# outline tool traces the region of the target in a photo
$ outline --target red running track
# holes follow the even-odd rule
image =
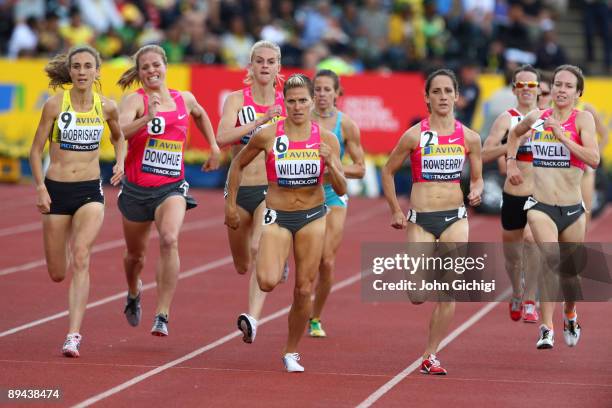
[[[450,373],[441,379],[423,376],[414,369],[424,346],[431,305],[413,306],[407,303],[368,303],[361,300],[359,280],[361,241],[403,241],[403,234],[388,228],[389,216],[384,201],[352,198],[345,235],[337,260],[336,287],[325,310],[324,319],[328,339],[304,338],[300,347],[305,374],[286,374],[279,357],[287,334],[287,312],[291,299],[293,279],[277,288],[268,297],[256,342],[251,345],[244,344],[235,328],[235,319],[247,306],[247,278],[233,271],[223,224],[223,199],[220,191],[193,191],[201,206],[188,213],[180,241],[181,277],[171,313],[170,336],[162,339],[149,334],[154,302],[154,265],[158,254],[156,237],[152,237],[144,274],[143,323],[137,329],[128,326],[122,313],[126,291],[121,263],[123,246],[115,189],[107,188],[106,219],[92,255],[90,306],[84,319],[81,359],[62,358],[60,348],[68,326],[66,314],[68,281],[56,285],[49,280],[44,266],[39,214],[34,209],[34,193],[29,186],[1,186],[0,191],[0,295],[2,311],[0,321],[0,388],[61,388],[63,395],[57,405],[218,407],[353,406],[425,407],[456,406],[567,406],[612,407],[612,327],[609,323],[610,303],[583,303],[579,307],[583,336],[578,347],[569,350],[558,333],[556,349],[542,352],[535,349],[536,326],[509,321],[506,303],[459,303],[451,335],[439,355]],[[472,241],[497,241],[500,234],[499,218],[473,215],[470,220]],[[589,241],[608,241],[612,218],[610,208],[589,228]]]

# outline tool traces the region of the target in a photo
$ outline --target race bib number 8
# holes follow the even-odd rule
[[[156,117],[147,123],[147,128],[148,134],[153,135],[160,135],[165,133],[165,119],[162,117]]]
[[[421,132],[420,143],[420,147],[425,147],[438,144],[438,137],[437,132],[430,130],[425,131]]]

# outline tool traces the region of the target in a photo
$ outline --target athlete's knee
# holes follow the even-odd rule
[[[258,279],[257,279],[260,290],[264,292],[270,292],[276,287],[277,283],[277,282],[272,279],[270,279],[267,277],[259,277],[258,275]]]
[[[66,273],[64,272],[66,272],[64,267],[57,267],[49,266],[48,268],[48,272],[50,277],[53,282],[57,282],[57,283],[61,282],[65,279]]]
[[[124,258],[125,263],[131,267],[140,266],[144,266],[145,258],[145,253],[144,251],[140,252],[132,252],[126,251]]]
[[[176,249],[178,246],[178,233],[172,232],[162,232],[159,237],[160,241],[160,248],[165,250]]]
[[[335,265],[335,260],[333,256],[325,256],[321,259],[320,266],[320,279],[328,278],[329,279],[333,273]]]
[[[89,248],[83,245],[77,244],[72,248],[72,259],[73,267],[74,271],[78,273],[80,271],[85,270],[88,268],[90,256],[90,252]]]
[[[310,299],[313,290],[313,286],[312,282],[304,282],[302,283],[298,283],[294,289],[294,301],[301,302],[305,302]]]
[[[249,271],[250,267],[250,261],[248,260],[235,260],[234,263],[235,268],[238,273],[242,275],[246,274]]]

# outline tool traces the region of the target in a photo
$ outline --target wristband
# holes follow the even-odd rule
[[[506,157],[506,161],[511,160],[515,160],[515,161],[517,160],[515,156],[510,156],[512,157]]]

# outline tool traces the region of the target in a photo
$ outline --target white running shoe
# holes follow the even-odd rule
[[[63,345],[62,352],[64,356],[69,357],[73,357],[75,358],[80,356],[79,352],[80,344],[82,337],[79,333],[73,333],[67,335],[66,339]]]
[[[283,361],[287,372],[304,372],[304,367],[297,362],[301,359],[299,353],[286,353],[283,357]]]
[[[581,327],[577,322],[577,315],[574,319],[570,320],[564,317],[564,328],[563,332],[565,343],[570,347],[576,346],[580,338],[581,331]]]
[[[246,313],[242,313],[238,318],[237,323],[238,328],[243,334],[243,341],[246,343],[253,343],[255,339],[257,330],[257,320],[253,318],[253,317]]]
[[[554,345],[554,331],[549,329],[546,325],[540,325],[540,336],[538,340],[536,345],[538,349],[552,349]]]

